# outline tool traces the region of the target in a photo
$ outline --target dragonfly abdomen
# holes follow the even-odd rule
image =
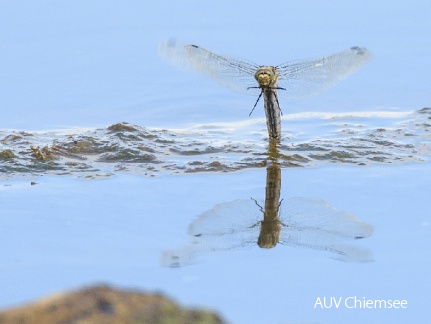
[[[262,90],[264,98],[264,107],[266,118],[267,123],[268,133],[270,140],[279,140],[281,136],[281,111],[278,102],[277,98],[276,89],[271,88],[267,88]]]

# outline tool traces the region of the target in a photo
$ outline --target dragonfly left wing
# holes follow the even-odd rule
[[[172,63],[182,68],[201,71],[219,83],[235,91],[247,94],[255,95],[260,93],[260,90],[248,88],[258,86],[253,74],[260,67],[254,63],[219,55],[211,52],[201,47],[194,45],[182,45],[171,42],[163,43],[159,48],[159,53],[166,58]]]

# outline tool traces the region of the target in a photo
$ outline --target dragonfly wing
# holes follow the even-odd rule
[[[277,66],[277,71],[279,75],[278,83],[279,87],[287,89],[279,91],[279,96],[285,97],[291,99],[302,98],[318,94],[334,86],[341,81],[357,70],[371,59],[371,54],[367,49],[358,47],[353,47],[329,56],[310,60],[288,62]]]
[[[198,255],[213,251],[228,250],[242,248],[251,245],[256,244],[259,230],[260,220],[262,216],[259,206],[255,201],[248,199],[246,200],[237,200],[219,204],[198,216],[189,226],[188,234],[191,236],[189,244],[178,248],[164,251],[161,256],[161,264],[164,266],[177,267],[189,264],[194,263]]]
[[[328,203],[317,198],[296,197],[283,200],[280,210],[280,216],[283,226],[280,237],[281,243],[296,247],[302,247],[332,252],[333,258],[344,261],[365,262],[373,261],[372,251],[346,243],[346,239],[358,239],[368,237],[372,234],[373,229],[372,226],[360,220],[350,213],[334,208]]]
[[[358,239],[371,236],[373,229],[372,225],[366,223],[356,217],[352,214],[348,212],[334,208],[327,202],[317,198],[307,197],[293,197],[282,201],[280,208],[280,217],[282,222],[287,228],[296,229],[303,232],[317,233],[319,232],[328,234],[346,239]]]
[[[370,262],[374,260],[372,252],[368,249],[353,245],[339,238],[335,237],[329,233],[320,231],[317,229],[311,229],[304,231],[293,228],[288,228],[283,230],[280,236],[280,243],[297,248],[298,247],[322,251],[327,251],[332,253],[331,258],[342,261],[351,262]]]
[[[219,83],[235,91],[247,94],[255,95],[260,93],[260,89],[249,89],[247,88],[259,86],[253,75],[259,67],[253,63],[224,56],[218,55],[196,45],[180,45],[173,42],[168,42],[162,44],[159,48],[159,53],[173,64],[183,68],[200,71],[207,75]]]
[[[254,200],[250,199],[241,199],[233,201],[217,204],[211,209],[199,215],[189,226],[188,232],[190,236],[199,237],[224,237],[226,238],[238,235],[244,238],[252,235],[257,242],[257,238],[260,221],[263,217],[261,210]]]

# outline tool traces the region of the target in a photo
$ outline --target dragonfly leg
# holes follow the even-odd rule
[[[262,207],[263,206],[260,206],[256,199],[252,198],[251,198],[259,208],[262,213],[264,213],[264,211]]]
[[[252,113],[257,105],[257,104],[259,101],[261,97],[263,92],[261,92],[258,97],[256,102],[253,107],[250,113],[249,112],[249,117],[250,117]]]
[[[278,207],[280,208],[281,205],[283,200],[285,199],[283,197],[279,202]]]

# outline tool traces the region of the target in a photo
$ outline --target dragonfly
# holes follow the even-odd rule
[[[172,63],[182,68],[200,71],[207,75],[219,83],[235,91],[247,94],[257,95],[257,99],[250,114],[252,113],[261,97],[263,97],[269,139],[279,141],[281,137],[281,111],[278,98],[280,96],[287,99],[299,99],[315,95],[331,88],[357,70],[371,59],[371,54],[366,48],[357,46],[349,48],[331,55],[318,58],[293,61],[286,62],[276,66],[259,65],[249,61],[237,59],[217,54],[196,45],[182,45],[172,41],[161,44],[158,52]]]
[[[329,203],[318,198],[310,197],[292,197],[285,199],[280,199],[281,187],[281,167],[275,162],[267,168],[265,200],[247,199],[242,199],[221,203],[202,213],[189,225],[188,232],[190,239],[190,243],[179,248],[163,251],[161,258],[162,266],[177,267],[193,263],[197,255],[211,251],[240,249],[257,245],[263,249],[270,249],[279,244],[286,246],[299,247],[330,252],[333,259],[349,262],[372,262],[373,258],[371,251],[346,243],[346,241],[366,238],[372,235],[373,226],[364,222],[349,212],[335,208]]]
[[[337,209],[327,202],[317,198],[309,197],[294,197],[285,199],[281,203],[279,212],[276,219],[268,219],[267,210],[261,210],[259,206],[264,206],[264,201],[248,199],[240,199],[219,204],[198,216],[189,226],[188,230],[189,238],[189,243],[176,248],[163,251],[160,258],[161,266],[178,267],[195,263],[199,256],[218,251],[229,251],[247,249],[257,245],[260,249],[269,249],[280,245],[328,252],[329,257],[336,260],[346,262],[372,262],[374,259],[371,251],[351,243],[350,241],[369,237],[372,233],[372,226],[362,221],[348,212]]]

